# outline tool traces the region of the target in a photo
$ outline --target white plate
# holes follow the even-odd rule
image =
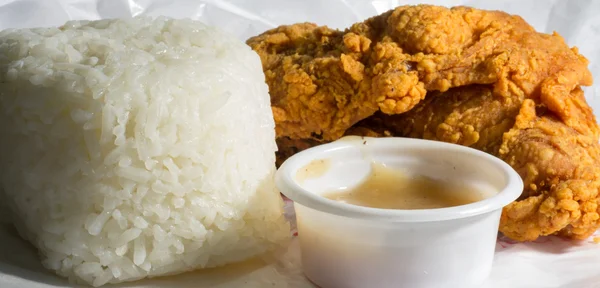
[[[600,288],[600,275],[597,268],[600,263],[600,245],[593,242],[593,236],[587,241],[578,242],[566,240],[556,237],[545,237],[531,243],[516,243],[499,235],[492,274],[483,288]],[[180,288],[257,288],[269,287],[286,288],[316,288],[303,276],[300,260],[300,253],[297,241],[293,239],[286,254],[276,262],[268,264],[258,259],[226,267],[134,282],[121,285],[108,285],[102,287],[113,288],[117,287],[144,288],[175,287]],[[74,287],[69,283],[47,271],[42,267],[32,246],[20,239],[15,230],[9,224],[4,223],[0,225],[0,288],[29,288]],[[294,216],[291,202],[286,202],[286,214],[294,226]]]

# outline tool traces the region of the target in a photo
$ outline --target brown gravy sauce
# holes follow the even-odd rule
[[[428,209],[449,207],[463,205],[479,201],[485,198],[484,193],[473,186],[461,183],[431,178],[424,176],[410,176],[400,170],[393,169],[380,164],[373,164],[371,174],[359,185],[350,189],[327,192],[322,195],[332,200],[360,206],[385,209]]]

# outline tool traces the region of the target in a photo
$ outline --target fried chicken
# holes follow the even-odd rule
[[[598,141],[600,130],[580,87],[593,84],[587,61],[575,48],[570,48],[559,35],[538,33],[520,17],[496,11],[486,11],[465,7],[448,8],[426,5],[400,7],[352,26],[343,32],[306,23],[280,27],[248,40],[248,44],[260,55],[271,95],[281,161],[302,149],[337,139],[344,135],[397,136],[420,138],[442,141],[473,147],[501,158],[517,170],[524,180],[526,187],[520,199],[504,208],[499,230],[515,240],[528,241],[543,235],[558,234],[577,239],[586,238],[599,227],[600,154]]]
[[[523,97],[535,93],[557,93],[561,95],[543,95],[539,97],[564,96],[576,86],[591,84],[591,76],[587,68],[587,60],[566,45],[560,36],[538,33],[521,18],[501,12],[492,12],[463,7],[449,9],[435,6],[404,6],[357,24],[343,32],[307,23],[279,27],[249,39],[247,43],[260,55],[270,90],[278,135],[301,139],[312,137],[325,140],[337,139],[354,124],[378,111],[388,114],[398,114],[408,111],[424,98],[427,91],[445,91],[453,87],[475,84],[493,84],[500,94],[518,94]]]
[[[507,101],[502,95],[496,95],[490,85],[472,85],[452,89],[442,93],[433,93],[411,111],[400,115],[386,115],[379,113],[358,123],[357,127],[370,127],[391,135],[442,141],[469,146],[497,156],[513,167],[524,180],[525,188],[519,200],[505,207],[501,220],[500,229],[504,234],[516,240],[534,240],[541,235],[559,234],[578,239],[584,239],[590,235],[600,226],[598,205],[600,184],[600,146],[598,142],[598,127],[581,89],[576,88],[565,99],[570,121],[576,124],[569,125],[549,109],[544,103],[530,99]]]
[[[600,226],[599,216],[600,162],[600,148],[597,135],[598,129],[595,122],[579,123],[583,126],[594,123],[588,127],[569,126],[543,105],[537,106],[533,100],[527,99],[523,104],[514,126],[511,130],[503,135],[503,141],[498,156],[512,166],[522,177],[526,186],[521,201],[513,202],[504,208],[500,229],[505,235],[518,240],[534,240],[540,235],[559,234],[578,239],[586,239]],[[588,118],[591,112],[587,106],[581,111],[571,111],[575,113],[582,113],[583,118]],[[571,97],[584,99],[581,90],[576,90]]]
[[[377,127],[391,135],[441,141],[468,146],[493,154],[497,154],[502,143],[502,136],[512,128],[522,103],[521,97],[505,97],[495,92],[492,85],[469,85],[450,89],[445,92],[431,92],[426,99],[409,112],[398,115],[386,115],[379,113],[362,121],[359,125],[369,127]]]

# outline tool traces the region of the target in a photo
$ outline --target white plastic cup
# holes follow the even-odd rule
[[[313,282],[323,288],[396,288],[400,287],[421,288],[439,287],[450,288],[467,288],[480,286],[490,274],[492,265],[500,217],[502,208],[519,197],[523,188],[522,180],[511,167],[496,157],[467,147],[439,142],[402,138],[368,138],[352,137],[309,149],[292,156],[281,166],[276,175],[276,183],[281,192],[295,203],[302,259],[305,275]],[[406,210],[377,209],[347,204],[324,198],[320,194],[344,187],[352,187],[362,182],[370,173],[373,162],[400,169],[416,174],[444,180],[462,181],[488,191],[491,195],[484,200],[465,205],[438,209]],[[323,174],[311,179],[298,179],[297,173],[315,160],[321,160],[329,167]]]

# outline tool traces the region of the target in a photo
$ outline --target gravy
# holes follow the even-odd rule
[[[430,178],[425,176],[409,176],[402,171],[390,168],[380,164],[373,164],[371,173],[366,180],[356,187],[345,190],[338,190],[325,193],[324,197],[337,201],[360,206],[385,209],[428,209],[449,207],[463,205],[479,201],[485,198],[483,192],[470,185],[451,181]]]

